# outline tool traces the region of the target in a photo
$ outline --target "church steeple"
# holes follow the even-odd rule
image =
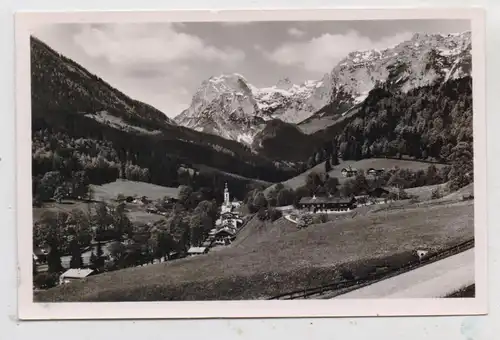
[[[225,183],[224,196],[224,204],[227,206],[231,205],[230,204],[230,196],[227,184],[227,182]]]

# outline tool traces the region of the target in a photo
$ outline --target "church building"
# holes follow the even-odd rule
[[[223,203],[221,207],[221,215],[223,215],[226,213],[232,213],[236,215],[238,215],[237,213],[233,211],[235,209],[240,207],[241,203],[235,200],[231,201],[228,187],[226,182],[224,190],[224,199]]]

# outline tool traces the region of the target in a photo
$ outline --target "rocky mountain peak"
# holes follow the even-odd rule
[[[293,84],[288,77],[283,77],[270,87],[254,87],[243,75],[236,73],[213,76],[203,82],[193,97],[191,106],[174,119],[177,123],[197,130],[219,134],[227,138],[239,140],[251,144],[253,136],[265,126],[265,122],[275,118],[294,125],[313,118],[317,115],[341,116],[355,105],[361,103],[375,86],[386,83],[404,92],[415,88],[462,77],[470,73],[470,31],[456,34],[428,34],[416,33],[408,40],[382,50],[375,49],[351,52],[319,80],[310,80],[300,84]]]

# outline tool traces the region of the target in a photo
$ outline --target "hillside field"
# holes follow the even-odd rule
[[[91,210],[94,205],[93,203],[89,203],[78,201],[66,201],[61,203],[57,203],[53,202],[44,204],[43,207],[33,207],[32,211],[33,213],[33,222],[39,221],[42,216],[46,211],[61,212],[71,213],[73,209],[74,210],[82,210],[86,211],[90,208]]]
[[[257,238],[250,228],[245,237],[253,239],[239,245],[204,255],[144,267],[132,268],[101,274],[83,281],[57,287],[35,295],[35,301],[45,302],[66,301],[133,301],[254,299],[265,298],[285,292],[329,283],[339,277],[338,267],[348,265],[355,275],[375,266],[374,261],[392,263],[410,259],[417,248],[437,250],[474,238],[473,200],[455,203],[421,207],[409,205],[403,208],[355,216],[354,218],[314,225],[306,229],[299,230],[283,223],[283,218],[274,223],[255,224],[252,228],[259,229]]]
[[[94,199],[98,201],[108,201],[116,199],[119,194],[126,196],[139,197],[145,196],[151,200],[155,200],[160,199],[166,196],[176,198],[178,194],[178,188],[168,187],[161,186],[143,182],[139,182],[124,180],[119,180],[101,185],[91,185],[94,195]]]
[[[177,197],[179,188],[165,187],[148,183],[123,180],[117,181],[101,185],[90,185],[93,191],[94,200],[108,202],[115,200],[120,193],[126,196],[140,197],[145,196],[152,200],[156,200],[166,196],[171,197]],[[38,221],[45,211],[64,212],[69,213],[73,210],[84,210],[93,209],[95,203],[90,203],[72,200],[65,200],[60,203],[53,202],[44,203],[43,207],[33,207],[33,220]],[[141,223],[154,222],[164,217],[159,215],[149,214],[142,209],[134,208],[128,214],[132,222]],[[131,205],[127,205],[129,209]]]
[[[330,177],[337,177],[341,184],[349,178],[343,177],[341,173],[342,169],[350,166],[354,169],[365,171],[370,168],[382,169],[390,169],[396,167],[408,169],[415,171],[420,170],[426,170],[432,163],[438,168],[446,166],[445,164],[440,164],[418,161],[402,159],[378,158],[371,158],[369,159],[364,159],[357,161],[352,160],[346,161],[341,161],[339,165],[337,165],[328,173]],[[325,170],[325,162],[323,162],[297,176],[282,182],[284,186],[294,189],[294,190],[306,184],[307,175],[312,172],[323,173]],[[273,185],[265,189],[266,195],[276,185]]]

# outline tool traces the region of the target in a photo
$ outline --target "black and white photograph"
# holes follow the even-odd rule
[[[255,13],[246,18],[242,11],[236,20],[219,20],[211,13],[208,20],[160,20],[145,13],[130,21],[135,13],[100,15],[65,13],[18,16],[18,104],[18,115],[27,147],[18,150],[19,183],[30,196],[23,196],[19,235],[20,268],[30,305],[92,305],[97,318],[102,304],[164,302],[209,303],[237,302],[240,309],[245,301],[293,306],[299,316],[301,303],[328,303],[354,306],[412,299],[422,313],[428,298],[435,306],[460,303],[464,312],[484,290],[478,281],[478,260],[482,279],[485,264],[484,223],[485,182],[484,133],[484,104],[476,86],[483,77],[481,64],[482,32],[475,32],[468,10],[451,17],[391,12],[384,18],[343,15],[281,19]]]

